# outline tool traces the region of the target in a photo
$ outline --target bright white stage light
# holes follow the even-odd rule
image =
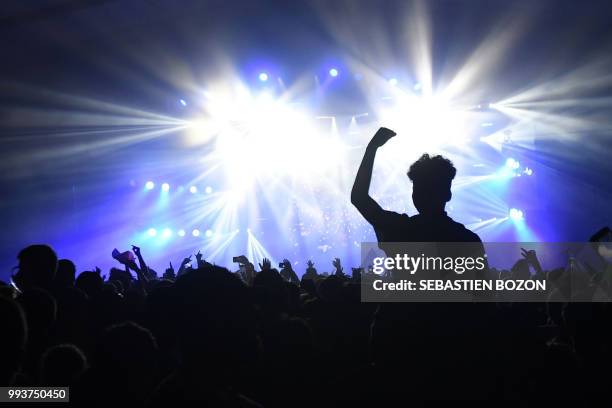
[[[150,190],[152,190],[155,186],[154,182],[152,181],[147,181],[145,184],[145,189]]]
[[[197,193],[198,190],[196,186],[191,186],[189,189],[190,193],[194,194]]]
[[[214,157],[222,167],[228,189],[239,199],[252,187],[256,179],[303,178],[317,178],[331,166],[342,166],[342,146],[337,138],[333,137],[332,126],[328,134],[315,128],[315,117],[307,114],[304,110],[296,108],[281,98],[276,99],[270,94],[265,92],[254,95],[245,87],[219,97],[212,101],[206,108],[212,120],[217,122],[220,130],[217,136]],[[258,160],[257,165],[253,165],[253,158],[270,158],[263,160]],[[316,158],[317,165],[312,164]]]
[[[268,74],[265,72],[261,72],[258,77],[261,82],[266,82],[269,78]]]
[[[397,86],[398,82],[399,81],[395,78],[390,78],[388,81],[388,83],[392,86]]]
[[[185,107],[187,106],[187,102],[183,99],[180,99],[179,101],[182,106]]]
[[[168,192],[170,189],[170,185],[167,183],[163,183],[161,187],[162,191],[164,192]]]
[[[194,237],[198,237],[200,234],[200,230],[198,229],[193,229],[192,234]]]
[[[533,170],[531,168],[527,167],[526,166],[523,172],[525,175],[530,176],[533,174]]]
[[[212,187],[208,186],[205,189],[205,193],[207,194],[211,194],[213,190],[212,191]]]
[[[157,234],[157,230],[154,228],[149,228],[147,232],[147,234],[151,237],[155,237]]]
[[[329,71],[329,75],[332,77],[336,77],[340,74],[339,73],[338,69],[334,68],[331,68]]]
[[[511,208],[509,211],[509,217],[514,221],[524,220],[524,215],[522,211],[518,209],[514,208]]]
[[[162,232],[162,237],[167,238],[171,237],[172,235],[172,230],[169,228],[164,228]]]
[[[381,122],[401,136],[392,141],[396,148],[393,154],[402,155],[409,151],[426,152],[436,151],[448,146],[463,146],[468,135],[467,128],[467,116],[464,111],[453,108],[435,96],[425,96],[403,93],[395,97],[395,104],[388,108],[380,109]]]
[[[506,167],[507,167],[514,170],[519,168],[520,167],[520,163],[516,160],[512,158],[508,158],[506,161]]]
[[[179,229],[177,233],[178,236],[183,237],[187,234],[186,233],[184,229]]]
[[[206,237],[211,237],[213,235],[213,231],[209,229],[205,232]]]

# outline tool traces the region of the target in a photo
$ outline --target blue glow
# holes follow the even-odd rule
[[[208,186],[205,189],[205,193],[207,194],[211,194],[213,190],[212,187]]]
[[[171,237],[173,232],[172,231],[170,228],[164,228],[162,232],[162,236],[163,238],[167,238]]]
[[[211,237],[213,235],[213,231],[209,229],[205,232],[206,237]]]
[[[164,192],[168,192],[170,189],[170,185],[167,183],[163,183],[161,187],[162,191]]]
[[[184,99],[180,99],[179,101],[180,103],[183,107],[187,106],[187,103]]]
[[[183,237],[186,235],[186,231],[183,229],[179,229],[177,233],[178,236]]]
[[[329,71],[329,75],[332,77],[336,77],[340,74],[339,73],[338,69],[334,68],[331,68]]]
[[[395,78],[390,78],[389,81],[388,81],[391,86],[397,86],[398,82],[399,81]]]
[[[157,230],[154,228],[149,228],[147,232],[147,234],[151,237],[155,237],[157,234]]]

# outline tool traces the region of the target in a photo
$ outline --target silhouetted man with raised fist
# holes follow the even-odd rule
[[[465,366],[476,367],[473,356],[478,356],[480,341],[475,341],[473,333],[482,319],[481,313],[486,313],[486,308],[473,309],[471,303],[399,303],[383,302],[378,306],[371,329],[371,343],[372,357],[381,377],[385,379],[385,389],[399,388],[410,382],[417,393],[411,395],[414,399],[426,398],[443,388],[454,395],[470,381],[471,375],[465,375]],[[478,236],[450,218],[445,211],[445,205],[451,198],[451,184],[457,170],[449,160],[441,156],[422,155],[409,169],[408,174],[413,186],[412,199],[419,214],[414,216],[383,210],[377,202],[368,195],[376,151],[395,135],[394,131],[381,127],[369,143],[357,174],[352,190],[351,201],[374,229],[380,246],[389,257],[408,248],[396,243],[410,242],[445,243],[466,242],[474,245],[433,245],[429,248],[444,247],[442,255],[461,256],[484,256],[484,248]],[[414,276],[428,277],[429,271]],[[448,391],[449,384],[454,386],[453,391]]]

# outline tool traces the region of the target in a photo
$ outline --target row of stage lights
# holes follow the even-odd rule
[[[156,184],[152,181],[147,181],[144,186],[145,190],[149,191],[154,189]],[[166,182],[165,182],[161,184],[161,191],[165,192],[169,192],[170,190],[170,184]],[[197,186],[193,185],[189,187],[189,192],[193,194],[197,194],[199,190]],[[207,194],[211,194],[213,191],[212,187],[208,186],[207,185],[203,191]],[[182,190],[182,187],[179,187],[179,190]]]
[[[263,71],[259,73],[258,77],[259,81],[263,82],[267,82],[270,78],[270,74],[267,72]],[[328,71],[329,76],[333,78],[337,77],[340,73],[339,69],[335,67],[331,67]],[[396,85],[398,81],[394,78],[392,78],[389,82],[394,81],[394,82],[395,83],[391,85]]]
[[[265,71],[261,71],[257,76],[258,80],[263,83],[267,83],[273,77],[270,73]],[[340,70],[335,67],[331,67],[328,71],[329,77],[333,78],[337,78],[340,74]],[[396,77],[387,78],[387,82],[390,86],[395,87],[399,85],[399,81]],[[421,91],[422,87],[421,82],[415,82],[412,86],[413,90],[417,92]],[[188,103],[186,99],[179,99],[179,104],[183,107],[187,107]],[[354,77],[359,80],[362,77],[358,74]],[[477,109],[481,109],[484,107],[478,104]],[[489,109],[493,107],[493,104],[488,104]]]
[[[160,236],[163,238],[169,238],[174,235],[174,231],[169,228],[165,228],[159,231],[155,228],[149,228],[147,231],[147,235],[150,237],[155,237]],[[180,237],[185,237],[189,233],[184,229],[179,229],[175,234]],[[191,230],[191,236],[198,237],[202,235],[202,233],[198,228]],[[209,238],[213,236],[214,232],[209,229],[204,232],[204,236]]]
[[[147,235],[150,237],[162,237],[160,238],[169,239],[176,234],[171,228],[164,228],[160,230],[152,227],[147,230]],[[195,228],[190,233],[191,236],[196,237],[203,235],[208,238],[212,237],[215,233],[209,229],[202,233],[200,229]],[[145,183],[145,190],[149,191],[155,189],[155,184],[152,180]],[[166,182],[163,182],[160,187],[161,191],[166,192],[170,192],[170,184]],[[184,229],[180,229],[176,231],[177,237],[184,237],[188,235],[188,231]],[[196,194],[198,191],[197,186],[193,185],[189,187],[189,193]],[[210,194],[213,192],[212,187],[208,186],[204,190],[205,194]],[[179,190],[183,189],[179,186]]]
[[[258,78],[260,82],[267,82],[270,78],[270,73],[263,71],[258,74]],[[328,71],[329,77],[334,78],[338,77],[340,74],[340,70],[335,67],[331,67]],[[399,84],[398,78],[392,77],[387,79],[388,84],[394,87]],[[415,82],[412,86],[415,91],[419,91],[423,88],[420,82]],[[181,104],[186,107],[186,102],[181,98]],[[356,80],[361,78],[359,74],[355,75]],[[481,109],[483,107],[480,105],[478,105],[478,109]],[[493,104],[489,104],[489,108],[491,108]]]
[[[513,158],[508,158],[505,164],[506,168],[512,171],[515,171],[514,176],[519,176],[522,174],[529,176],[533,175],[533,170],[526,166],[522,172],[518,172],[521,166],[519,161]],[[515,208],[511,208],[508,215],[511,220],[515,222],[519,222],[524,220],[524,214],[522,210]]]
[[[512,158],[508,158],[505,164],[508,169],[516,171],[520,168],[520,162]],[[530,167],[525,167],[522,173],[514,173],[514,175],[518,176],[522,174],[529,176],[533,175],[533,171]]]

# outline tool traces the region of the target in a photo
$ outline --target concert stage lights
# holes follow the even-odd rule
[[[511,208],[509,211],[509,217],[514,221],[519,221],[524,219],[524,216],[523,211],[515,208]]]

